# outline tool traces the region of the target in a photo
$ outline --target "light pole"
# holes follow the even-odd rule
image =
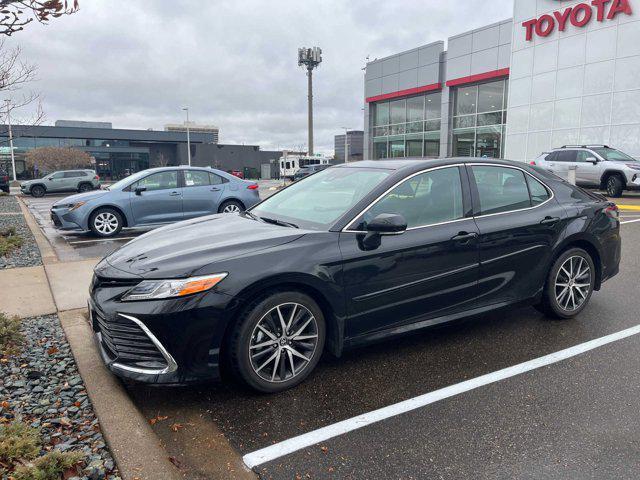
[[[9,136],[10,150],[11,159],[13,174],[13,181],[15,182],[17,181],[15,159],[13,141],[12,129],[10,113],[11,113],[11,99],[5,99],[5,101],[7,112],[7,119]]]
[[[322,50],[318,47],[309,48],[303,47],[298,49],[298,65],[303,66],[307,69],[308,85],[308,155],[311,156],[314,154],[313,139],[313,89],[312,72],[314,68],[318,67],[322,60]]]
[[[191,166],[191,157],[190,140],[190,136],[189,115],[189,107],[185,107],[181,109],[186,112],[186,131],[187,135],[188,165]]]
[[[345,140],[344,144],[345,152],[344,156],[345,158],[345,163],[348,163],[348,133],[349,127],[340,127],[345,130]]]

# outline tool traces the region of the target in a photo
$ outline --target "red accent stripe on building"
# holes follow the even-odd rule
[[[510,71],[509,67],[504,69],[502,69],[484,73],[450,80],[445,83],[449,87],[457,86],[472,83],[509,76]]]
[[[386,94],[366,98],[367,103],[375,102],[389,99],[422,93],[431,91],[440,90],[443,86],[439,83],[408,89]]]

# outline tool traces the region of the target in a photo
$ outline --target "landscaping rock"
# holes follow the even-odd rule
[[[42,261],[39,249],[31,232],[22,214],[17,215],[0,215],[0,231],[11,227],[15,228],[15,234],[23,238],[23,242],[20,247],[13,250],[5,256],[0,256],[0,270],[11,268],[37,266],[42,265]],[[0,197],[0,213],[21,213],[17,200],[14,197],[8,196]]]

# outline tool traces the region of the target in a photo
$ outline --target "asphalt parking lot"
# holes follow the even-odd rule
[[[209,449],[221,431],[263,479],[315,478],[382,479],[447,478],[455,479],[510,478],[637,478],[640,467],[640,355],[637,272],[640,265],[640,212],[624,214],[622,230],[624,254],[620,274],[604,285],[578,319],[560,322],[547,320],[533,308],[497,312],[389,342],[352,351],[337,359],[327,354],[311,377],[298,388],[274,396],[257,395],[233,384],[167,389],[128,385],[132,398],[147,417],[157,419],[153,427],[165,444],[169,454],[179,462],[187,478],[200,479],[211,478]],[[540,365],[532,361],[549,355]]]

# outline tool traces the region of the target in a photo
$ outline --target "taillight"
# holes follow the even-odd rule
[[[94,179],[99,181],[100,180],[100,176],[98,175],[97,175],[94,177],[96,178]]]
[[[246,187],[251,190],[255,190],[259,188],[260,187],[256,184],[253,184]]]
[[[620,213],[617,205],[612,205],[614,206],[610,206],[605,209],[605,214],[609,217],[616,220],[619,220]]]
[[[530,164],[531,165],[535,166],[536,165],[535,161],[531,161]]]

